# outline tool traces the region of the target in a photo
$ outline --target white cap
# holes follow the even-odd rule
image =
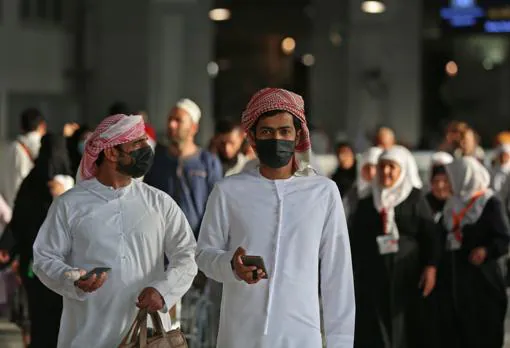
[[[193,122],[198,124],[200,120],[201,116],[201,111],[198,105],[190,99],[185,98],[180,100],[176,103],[176,107],[182,109],[187,112],[190,116]]]

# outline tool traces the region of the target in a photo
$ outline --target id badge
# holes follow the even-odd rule
[[[459,250],[461,247],[461,242],[458,241],[453,233],[449,233],[447,236],[446,247],[447,250],[452,251]]]
[[[383,255],[395,253],[397,253],[399,249],[399,245],[398,238],[394,238],[396,237],[392,235],[381,235],[383,236],[379,236],[376,238],[378,245],[380,254]]]

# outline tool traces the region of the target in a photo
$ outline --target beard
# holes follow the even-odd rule
[[[238,160],[238,156],[239,152],[235,154],[232,158],[227,158],[229,157],[225,156],[221,151],[217,154],[221,162],[228,167],[232,167],[236,164]]]
[[[188,130],[179,130],[174,134],[173,135],[171,131],[168,132],[168,138],[170,143],[173,144],[178,145],[184,143],[187,139],[189,135],[190,131]]]

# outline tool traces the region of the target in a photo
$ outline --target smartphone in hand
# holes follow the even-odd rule
[[[268,275],[263,258],[260,256],[252,256],[244,255],[246,256],[241,256],[241,260],[242,260],[244,266],[254,266],[263,271],[265,275],[262,279],[268,279]]]
[[[103,273],[107,273],[111,271],[111,268],[107,267],[97,267],[90,271],[86,274],[79,278],[80,281],[86,280],[95,275],[98,277]]]

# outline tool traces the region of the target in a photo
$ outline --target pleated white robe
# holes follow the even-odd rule
[[[81,183],[55,200],[34,244],[34,272],[46,286],[63,296],[63,311],[58,344],[58,348],[113,348],[118,346],[135,317],[137,297],[145,287],[154,287],[163,297],[167,308],[172,307],[190,287],[197,270],[194,256],[196,244],[190,227],[184,215],[177,205],[168,195],[134,179],[129,186],[116,190],[105,186],[93,179]],[[108,280],[96,292],[87,294],[75,287],[72,281],[65,279],[64,273],[74,268],[90,270],[96,267],[112,267]],[[168,257],[170,264],[164,272],[164,253]],[[169,320],[169,315],[165,313],[163,317]]]
[[[321,287],[324,312],[324,324],[328,348],[353,348],[355,308],[352,266],[348,233],[340,195],[334,182],[322,176],[298,177],[275,181],[266,179],[256,169],[224,179],[216,185],[209,199],[198,242],[197,261],[199,268],[210,278],[223,283],[223,292],[219,334],[217,348],[322,348],[322,341],[320,323],[319,286],[319,262],[320,258]],[[270,278],[253,285],[249,285],[237,279],[232,270],[230,262],[235,251],[240,246],[246,249],[248,255],[258,255],[263,257]]]

